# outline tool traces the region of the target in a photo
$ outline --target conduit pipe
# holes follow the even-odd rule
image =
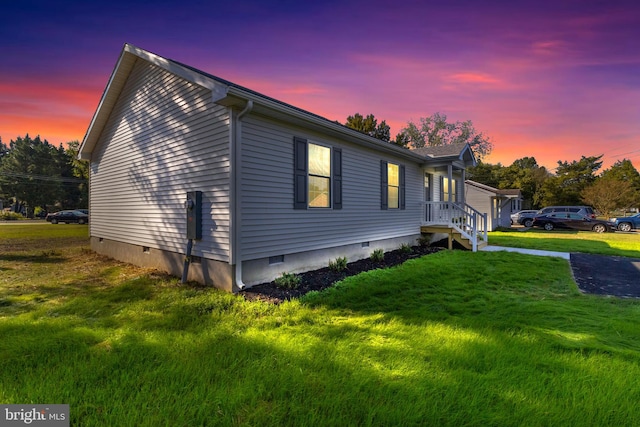
[[[248,100],[244,109],[235,118],[235,126],[232,133],[231,156],[232,169],[231,180],[231,210],[232,230],[231,243],[232,261],[235,265],[235,286],[242,291],[246,286],[242,280],[242,261],[240,258],[240,244],[241,236],[240,217],[241,203],[239,191],[242,168],[241,154],[242,154],[241,140],[242,136],[242,127],[241,122],[244,116],[253,110],[253,100]]]

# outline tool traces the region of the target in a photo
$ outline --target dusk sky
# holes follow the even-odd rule
[[[492,137],[494,148],[486,162],[508,165],[518,158],[533,156],[542,165],[554,170],[558,160],[569,161],[603,153],[604,168],[626,157],[640,170],[640,4],[636,1],[545,0],[525,1],[350,1],[233,1],[68,1],[2,0],[0,18],[0,136],[5,144],[21,135],[40,136],[53,144],[82,139],[125,42],[194,67],[333,120],[344,122],[348,114],[372,114],[391,125],[392,138],[408,122],[441,111],[452,121],[472,120],[476,128]]]

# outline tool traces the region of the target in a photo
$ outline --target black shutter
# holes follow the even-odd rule
[[[333,148],[333,209],[342,209],[342,152],[340,148]]]
[[[308,166],[308,153],[307,140],[305,139],[294,137],[294,209],[306,209],[308,204],[307,200],[308,190],[307,170]]]
[[[400,164],[399,169],[399,200],[400,210],[404,210],[406,205],[405,200],[405,166]]]
[[[387,162],[382,160],[380,163],[381,190],[381,205],[380,203],[381,210],[388,210],[388,173]]]

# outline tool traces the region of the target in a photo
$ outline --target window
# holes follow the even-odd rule
[[[399,209],[399,166],[394,164],[389,163],[387,166],[388,170],[388,209]]]
[[[342,209],[342,152],[340,148],[325,146],[309,142],[305,139],[295,137],[294,142],[294,209],[325,208]]]
[[[405,209],[405,169],[403,165],[389,163],[385,161],[381,161],[381,209]]]
[[[451,199],[449,199],[449,181],[447,177],[443,177],[442,182],[442,201],[448,201],[450,200],[454,202],[458,202],[457,193],[457,183],[455,179],[451,179]]]
[[[308,147],[309,162],[308,167],[308,198],[309,202],[308,206],[314,208],[330,208],[331,160],[331,152],[330,148],[310,143],[309,142]]]

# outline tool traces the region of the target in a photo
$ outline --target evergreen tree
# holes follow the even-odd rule
[[[346,126],[355,130],[386,142],[390,142],[390,128],[384,120],[378,125],[377,120],[373,114],[370,114],[365,117],[358,113],[357,113],[352,116],[348,116],[345,125]]]
[[[73,164],[74,148],[77,155],[77,142],[71,144],[69,153],[61,145],[57,148],[38,136],[32,139],[27,133],[24,138],[19,137],[12,141],[0,159],[0,195],[12,200],[17,206],[28,206],[28,214],[33,214],[35,207],[41,207],[45,209],[52,205],[57,205],[62,208],[72,208],[86,206],[86,190],[87,180],[85,176],[78,177],[77,166]]]

